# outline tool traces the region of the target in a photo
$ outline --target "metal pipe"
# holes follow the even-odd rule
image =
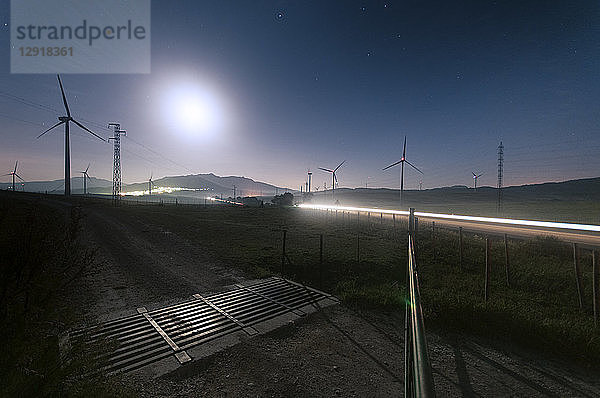
[[[429,358],[423,318],[420,296],[417,267],[416,263],[413,237],[409,234],[408,263],[408,287],[409,297],[408,310],[409,314],[408,318],[408,327],[410,338],[406,342],[405,350],[411,350],[412,354],[409,362],[411,377],[405,381],[405,388],[409,387],[409,393],[405,396],[426,397],[435,397],[435,389],[431,366]]]

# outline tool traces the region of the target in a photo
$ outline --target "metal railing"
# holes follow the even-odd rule
[[[435,390],[431,367],[428,353],[426,337],[421,305],[417,267],[415,258],[414,227],[414,209],[411,208],[409,220],[408,251],[407,282],[406,281],[407,294],[405,320],[405,397],[435,397]]]

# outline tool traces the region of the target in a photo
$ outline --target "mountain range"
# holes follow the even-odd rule
[[[211,173],[181,176],[168,176],[153,181],[153,190],[162,187],[186,188],[192,190],[206,190],[215,195],[232,196],[234,185],[236,189],[236,196],[269,196],[285,191],[285,188],[239,176],[220,176]],[[503,195],[506,200],[528,200],[532,199],[549,201],[582,200],[594,201],[600,199],[600,178],[587,178],[567,181],[504,187]],[[469,201],[494,201],[497,197],[497,188],[483,186],[476,189],[461,185],[423,190],[405,190],[405,199],[409,202],[416,201],[423,202],[451,202],[464,200],[464,195],[476,192],[476,196],[469,196]],[[356,202],[389,202],[389,198],[399,195],[398,189],[380,188],[338,188],[335,197]],[[17,189],[32,192],[62,193],[64,184],[62,179],[57,180],[26,182],[23,186],[17,182]],[[98,194],[111,194],[113,181],[92,177],[87,182],[88,192]],[[148,191],[148,181],[123,185],[122,192]],[[72,192],[80,195],[83,191],[82,177],[72,177]],[[313,192],[316,197],[327,198],[331,191]],[[0,183],[0,189],[11,189],[12,183]]]
[[[164,187],[195,189],[208,191],[215,195],[232,196],[234,185],[236,188],[236,196],[252,196],[273,195],[285,189],[244,177],[230,176],[223,177],[210,173],[204,174],[164,177],[153,181],[153,189]],[[63,179],[58,180],[25,182],[25,184],[17,183],[15,189],[31,192],[61,193],[64,189]],[[96,194],[112,194],[112,181],[91,177],[87,183],[88,192]],[[139,183],[125,184],[121,187],[123,192],[146,191],[149,187],[149,181]],[[71,181],[72,193],[77,194],[83,193],[83,182],[82,177],[72,177]],[[12,189],[12,183],[0,183],[0,189]]]

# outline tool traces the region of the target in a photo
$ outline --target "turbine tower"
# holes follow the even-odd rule
[[[335,185],[337,181],[336,171],[347,161],[345,160],[339,164],[336,168],[332,169],[330,169],[319,167],[320,170],[331,173],[332,175],[332,197],[334,201],[335,199]]]
[[[16,161],[15,166],[13,171],[2,176],[7,176],[11,175],[12,177],[12,187],[13,193],[16,189],[15,184],[15,177],[19,179],[24,182],[24,181],[17,173],[17,171],[18,161]]]
[[[83,174],[83,194],[86,195],[87,195],[87,179],[89,179],[88,171],[90,166],[90,164],[88,164],[87,169],[86,167],[85,171],[81,171],[79,172]]]
[[[503,197],[502,193],[503,183],[503,175],[504,147],[501,141],[498,147],[498,183],[497,187],[498,193],[498,213],[501,214],[503,209]]]
[[[151,172],[151,175],[149,179],[148,184],[149,196],[153,195],[152,194],[152,186],[153,188],[152,178],[153,174]]]
[[[59,75],[57,75],[64,105],[67,115],[58,117],[59,122],[48,129],[38,136],[38,139],[51,130],[63,124],[65,125],[65,171],[64,192],[67,197],[71,195],[70,182],[70,156],[69,123],[72,122],[84,130],[93,135],[101,140],[106,142],[103,138],[96,134],[73,118],[70,111],[64,91],[61,79]]]
[[[407,160],[406,159],[406,136],[405,136],[403,149],[403,153],[402,158],[398,161],[384,168],[383,170],[386,170],[390,168],[399,164],[401,165],[401,169],[400,190],[400,207],[402,208],[403,204],[403,200],[404,178],[404,163],[406,163],[423,175],[423,172]]]
[[[308,173],[308,188],[307,192],[311,192],[311,187],[312,173],[309,168]]]
[[[474,187],[475,191],[477,187],[477,182],[478,178],[482,176],[484,174],[482,173],[478,175],[476,173],[472,172],[474,183]]]
[[[110,137],[109,140],[113,140],[114,145],[113,166],[113,187],[112,194],[113,200],[121,200],[122,182],[121,170],[120,153],[120,135],[126,135],[126,131],[120,129],[120,123],[109,123],[108,128],[113,127],[113,137]]]

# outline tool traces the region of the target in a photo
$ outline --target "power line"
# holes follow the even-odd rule
[[[140,146],[150,152],[179,167],[180,168],[182,168],[191,173],[194,174],[195,172],[189,168],[181,164],[170,159],[159,152],[158,152],[147,146],[135,140],[128,136],[125,136],[128,140]]]

